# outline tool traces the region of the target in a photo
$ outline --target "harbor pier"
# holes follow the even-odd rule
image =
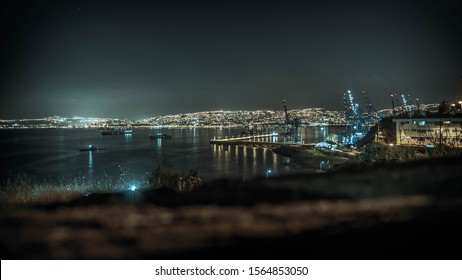
[[[291,143],[275,141],[264,141],[266,140],[270,140],[274,138],[277,140],[278,136],[277,134],[272,133],[270,134],[263,134],[247,136],[232,137],[228,138],[220,139],[214,139],[210,140],[210,144],[219,145],[234,145],[254,147],[269,148],[274,148],[282,146],[295,146],[299,147],[302,146],[307,147],[314,148],[315,144],[311,144]]]

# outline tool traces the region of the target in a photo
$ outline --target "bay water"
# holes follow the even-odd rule
[[[268,177],[300,172],[306,172],[289,167],[291,159],[275,154],[269,149],[235,146],[210,145],[210,139],[237,136],[243,130],[234,128],[190,128],[154,129],[144,128],[134,129],[132,135],[102,135],[98,129],[22,129],[0,130],[0,142],[2,149],[0,156],[1,163],[0,182],[11,176],[22,173],[37,179],[52,183],[63,178],[78,178],[89,182],[107,177],[117,180],[122,175],[139,184],[144,181],[146,177],[163,159],[167,159],[179,171],[197,170],[199,176],[209,179],[227,178],[243,180],[258,177]],[[308,143],[323,141],[332,129],[327,127],[309,127],[302,130],[303,142]],[[157,134],[158,132],[172,134],[172,139],[150,139],[148,134]],[[91,145],[104,149],[95,151],[79,151]]]

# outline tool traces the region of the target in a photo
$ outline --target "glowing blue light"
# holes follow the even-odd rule
[[[131,187],[131,191],[135,191],[137,189],[135,185],[132,185]]]

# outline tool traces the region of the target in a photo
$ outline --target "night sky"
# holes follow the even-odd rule
[[[11,1],[1,4],[1,31],[2,36],[0,106],[0,119],[45,117],[53,115],[70,116],[141,118],[152,116],[210,110],[269,109],[282,110],[282,99],[286,99],[288,108],[323,107],[334,110],[343,110],[342,94],[350,88],[359,104],[364,104],[360,94],[364,90],[376,109],[391,107],[389,93],[408,94],[422,102],[435,103],[444,100],[456,100],[456,81],[462,74],[462,1],[249,1],[79,1],[38,1]]]

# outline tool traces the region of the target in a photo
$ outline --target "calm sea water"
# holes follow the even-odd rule
[[[2,149],[0,156],[1,164],[0,174],[2,181],[8,176],[23,172],[38,179],[52,182],[59,179],[77,177],[92,181],[105,175],[114,178],[127,175],[135,180],[142,181],[151,170],[156,167],[161,158],[168,158],[178,170],[187,170],[191,168],[197,170],[198,174],[209,179],[218,178],[238,178],[243,179],[270,175],[274,176],[292,173],[301,171],[288,167],[290,159],[274,154],[271,150],[258,148],[209,145],[209,141],[215,137],[225,137],[239,134],[240,129],[184,128],[186,129],[135,129],[133,135],[101,135],[97,129],[28,129],[0,130],[0,142]],[[303,128],[303,136],[305,143],[322,141],[332,129],[326,128]],[[172,139],[149,139],[148,134],[158,132],[164,132],[172,135]],[[87,145],[95,145],[106,149],[92,152],[80,152],[81,148],[89,147]]]

